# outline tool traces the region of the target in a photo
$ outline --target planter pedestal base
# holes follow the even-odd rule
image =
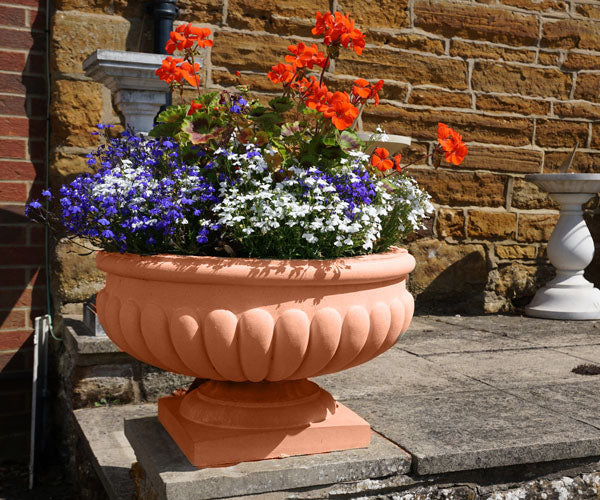
[[[198,467],[209,467],[230,465],[241,462],[319,453],[365,447],[369,445],[372,432],[368,423],[343,405],[334,401],[328,393],[307,380],[282,382],[240,383],[209,381],[187,395],[161,398],[158,403],[158,419],[191,463]],[[298,423],[308,418],[308,422]]]

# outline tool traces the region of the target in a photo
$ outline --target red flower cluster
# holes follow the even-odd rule
[[[285,61],[293,65],[294,68],[305,68],[312,69],[316,65],[322,68],[326,68],[329,64],[328,58],[324,53],[320,52],[314,43],[310,48],[301,42],[296,45],[292,45],[288,46],[288,50],[294,55],[285,55]]]
[[[317,81],[315,77],[311,76],[302,80],[297,84],[305,105],[322,113],[324,117],[331,119],[334,126],[339,130],[344,130],[352,125],[358,116],[360,111],[351,103],[350,96],[345,92],[333,92],[329,91],[326,85]]]
[[[184,79],[191,85],[195,87],[200,84],[200,78],[196,73],[200,68],[199,64],[195,63],[193,66],[183,58],[174,58],[171,56],[167,56],[162,62],[161,67],[154,72],[162,80],[169,84],[174,82],[181,83]]]
[[[176,50],[184,50],[192,47],[196,42],[199,48],[204,48],[213,46],[213,41],[206,38],[211,34],[210,29],[194,27],[191,23],[187,24],[178,26],[175,31],[170,32],[170,38],[166,44],[165,49],[168,54],[172,54]]]
[[[370,86],[369,82],[364,79],[360,78],[354,81],[354,85],[352,89],[352,93],[359,98],[366,100],[373,98],[376,106],[379,104],[379,97],[378,92],[382,89],[384,82],[383,80],[379,80],[376,84]]]
[[[363,33],[354,27],[354,21],[350,19],[349,14],[345,16],[338,12],[333,15],[329,11],[324,14],[317,12],[316,17],[316,23],[311,32],[315,35],[324,34],[324,41],[325,45],[330,46],[341,45],[345,48],[349,47],[360,56],[365,46],[365,37]]]
[[[376,168],[380,171],[386,171],[394,167],[399,173],[401,170],[401,154],[396,154],[391,160],[389,157],[389,151],[382,147],[375,149],[375,150],[371,158],[371,165]]]
[[[438,123],[438,129],[437,133],[438,137],[438,142],[443,150],[445,159],[446,161],[455,165],[459,165],[464,159],[468,152],[468,149],[466,145],[463,141],[461,135],[443,123]]]

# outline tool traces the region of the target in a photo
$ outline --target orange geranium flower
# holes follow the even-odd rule
[[[358,116],[360,110],[350,103],[350,99],[348,94],[344,92],[336,92],[328,96],[327,106],[322,106],[322,112],[325,117],[331,119],[334,126],[339,130],[344,130],[352,125]]]
[[[354,21],[350,19],[349,14],[344,15],[339,12],[335,12],[333,16],[330,11],[324,14],[317,12],[316,17],[316,23],[311,32],[315,35],[324,34],[324,43],[329,46],[341,45],[345,48],[349,48],[355,51],[360,56],[365,46],[365,37],[363,33],[354,27]]]
[[[376,149],[371,157],[371,165],[376,168],[380,171],[385,171],[390,169],[394,166],[394,162],[389,159],[389,151],[382,147]]]
[[[468,153],[468,149],[466,145],[463,141],[461,135],[443,123],[438,123],[438,142],[444,152],[444,156],[446,161],[455,165],[459,165],[464,159]]]
[[[375,85],[369,86],[369,82],[364,79],[360,78],[354,81],[354,85],[352,89],[353,94],[361,98],[366,100],[372,98],[374,99],[375,105],[379,105],[379,97],[378,93],[383,86],[384,82],[383,80],[379,80]]]
[[[297,68],[301,68],[305,67],[312,69],[314,65],[324,68],[330,64],[326,55],[318,50],[316,44],[314,44],[310,47],[299,41],[298,45],[292,45],[288,46],[288,50],[294,55],[285,55],[285,61],[292,64]]]
[[[322,111],[328,107],[327,103],[330,97],[334,94],[329,92],[326,85],[317,81],[313,75],[308,79],[304,79],[300,82],[301,90],[304,94],[304,102],[306,106],[312,109],[317,109],[318,111]]]
[[[176,50],[184,50],[191,47],[197,42],[199,48],[211,47],[214,41],[206,39],[211,33],[210,29],[194,27],[191,23],[187,24],[178,26],[175,31],[170,32],[170,37],[165,46],[165,49],[168,54],[172,54]]]
[[[193,66],[182,58],[174,58],[169,56],[163,60],[161,67],[156,70],[156,75],[162,80],[169,84],[175,81],[179,83],[185,79],[191,86],[197,86],[200,82],[200,77],[196,73],[200,68],[199,64],[195,63]]]
[[[294,68],[292,65],[280,63],[272,67],[272,70],[267,74],[268,78],[274,83],[289,83],[292,79],[295,73]]]
[[[402,169],[401,164],[401,154],[396,154],[393,159],[394,163],[394,168],[399,172],[401,172]]]
[[[197,111],[204,108],[203,104],[199,103],[193,101],[190,106],[190,108],[188,111],[187,116],[192,115]]]

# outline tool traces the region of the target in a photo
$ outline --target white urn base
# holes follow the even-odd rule
[[[539,289],[534,298],[531,302],[525,309],[526,314],[533,317],[552,319],[573,320],[596,320],[600,319],[600,291],[591,284],[581,277],[581,283],[575,286],[552,286],[552,281],[549,285]]]

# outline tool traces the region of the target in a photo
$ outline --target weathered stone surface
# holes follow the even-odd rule
[[[489,95],[479,93],[476,97],[476,106],[478,110],[495,111],[509,111],[519,113],[525,115],[548,115],[550,111],[550,103],[545,100],[539,100],[529,99],[513,96]]]
[[[227,467],[197,469],[190,464],[155,416],[138,419],[126,420],[124,425],[125,433],[133,448],[138,462],[146,476],[146,496],[153,491],[159,499],[180,498],[195,500],[263,493],[351,481],[374,479],[409,471],[410,465],[410,456],[400,448],[374,433],[371,444],[368,448],[286,458],[242,463]]]
[[[101,123],[102,111],[102,85],[94,82],[73,81],[67,80],[55,80],[53,87],[51,110],[52,128],[52,141],[54,146],[67,146],[86,147],[95,146],[98,142],[97,137],[90,134],[96,130],[96,124]]]
[[[557,120],[538,120],[535,135],[535,144],[544,147],[573,147],[576,141],[582,146],[586,144],[589,132],[589,127],[588,123],[583,123],[571,121]]]
[[[58,189],[65,181],[69,180],[75,175],[85,172],[89,172],[89,168],[86,162],[85,154],[75,154],[59,152],[54,152],[51,157],[51,171],[50,169],[51,182],[54,189]]]
[[[135,17],[142,18],[145,14],[144,8],[142,3],[136,1],[126,0],[57,0],[54,5],[57,10],[75,10],[83,12],[87,12],[112,15],[116,14],[126,17]],[[196,4],[202,3],[202,0],[196,0]]]
[[[499,265],[497,269],[491,271],[488,277],[488,284],[486,292],[486,301],[485,308],[487,313],[495,313],[503,311],[510,311],[516,305],[524,305],[530,302],[538,288],[544,285],[553,276],[553,272],[548,265],[545,266],[532,264],[528,265],[518,262],[511,262],[513,263]]]
[[[577,78],[574,96],[577,99],[581,99],[596,103],[600,103],[600,94],[597,89],[600,88],[600,74],[592,73],[579,73]]]
[[[466,93],[442,91],[434,89],[424,88],[426,89],[412,88],[408,101],[409,104],[413,104],[437,107],[448,107],[471,108],[472,104],[471,94]]]
[[[570,51],[567,55],[565,60],[563,64],[563,68],[571,70],[594,70],[600,67],[600,56],[583,53],[579,53]]]
[[[468,154],[464,160],[457,168],[489,170],[503,172],[528,173],[537,173],[541,171],[542,165],[542,152],[540,151],[525,149],[512,149],[493,147],[483,147],[478,145],[476,146],[470,146]]]
[[[568,2],[560,0],[499,0],[504,5],[512,6],[524,9],[531,10],[549,12],[555,11],[564,12],[568,10]]]
[[[184,20],[187,22],[218,24],[222,21],[223,4],[223,0],[178,0],[177,4],[180,9],[179,19]]]
[[[62,240],[57,244],[53,266],[54,275],[54,284],[56,292],[60,299],[63,303],[76,302],[82,302],[101,289],[104,285],[104,273],[98,270],[95,264],[95,254],[85,256],[81,255],[85,250],[78,245],[67,240]]]
[[[538,32],[538,19],[532,15],[518,13],[489,7],[471,6],[467,9],[463,5],[455,4],[446,1],[416,0],[414,10],[415,26],[430,32],[442,35],[446,37],[457,37],[469,39],[493,41],[513,45],[534,45],[537,40]]]
[[[465,238],[465,217],[463,211],[445,208],[440,208],[437,213],[437,233],[440,238]]]
[[[94,406],[95,403],[104,404],[101,400],[105,399],[108,404],[123,404],[135,401],[135,392],[132,368],[128,363],[123,365],[100,365],[80,367],[76,368],[73,378],[73,404],[74,408],[79,408],[87,406]]]
[[[420,356],[425,353],[452,352],[461,352],[466,345],[474,348],[475,342],[469,343],[466,333],[461,333],[458,329],[442,324],[435,325],[435,323],[424,329],[411,329],[400,338],[395,347],[377,357],[377,363],[366,363],[350,370],[313,378],[315,382],[332,394],[335,399],[341,401],[359,398],[367,398],[388,393],[392,387],[398,393],[406,396],[413,395],[438,393],[450,390],[476,390],[480,388],[479,383],[455,372],[450,372]],[[428,340],[430,335],[437,340],[445,334],[453,339],[447,343],[439,342],[437,346]],[[517,345],[513,340],[512,346]]]
[[[538,246],[526,245],[496,245],[495,252],[498,258],[503,259],[524,259],[531,260],[537,258],[539,251]]]
[[[404,52],[380,49],[371,51],[365,50],[360,57],[353,52],[345,51],[340,54],[340,58],[336,61],[335,70],[336,74],[350,74],[367,78],[374,78],[391,79],[416,85],[429,84],[457,90],[463,90],[467,88],[467,67],[466,62],[454,59],[431,56],[414,53],[408,55]]]
[[[468,214],[467,231],[467,235],[472,238],[479,239],[514,239],[516,228],[517,217],[515,213],[475,210],[470,210]]]
[[[142,365],[140,385],[146,401],[156,402],[161,397],[171,395],[175,389],[187,389],[194,379],[193,377],[167,372],[149,365]]]
[[[56,12],[52,19],[52,46],[50,52],[52,70],[65,73],[83,73],[82,64],[83,60],[98,48],[118,50],[130,50],[137,51],[139,47],[138,41],[141,28],[141,20],[130,20],[117,16],[84,13],[74,10]]]
[[[540,51],[538,57],[538,64],[546,65],[551,66],[560,66],[560,54],[555,52]]]
[[[269,92],[273,93],[281,90],[281,84],[275,84],[268,79],[265,73],[256,73],[248,72],[240,73],[240,76],[235,75],[235,71],[212,70],[212,79],[213,83],[224,87],[234,87],[238,85],[246,85],[254,91]]]
[[[480,391],[456,392],[407,396],[397,394],[393,391],[370,398],[353,399],[345,402],[361,414],[376,429],[385,429],[385,436],[409,451],[413,457],[413,470],[418,474],[427,474],[495,467],[600,454],[600,430],[565,416],[554,413],[500,390],[487,388]],[[462,355],[464,360],[458,368],[465,371],[487,373],[485,361],[469,370],[469,365],[478,355],[482,360],[493,353],[475,353],[471,355]],[[506,372],[512,367],[506,362],[507,356],[500,351],[499,356]],[[441,362],[453,354],[430,357]],[[540,362],[532,357],[533,366],[539,366]],[[397,425],[400,418],[402,425]]]
[[[551,21],[546,19],[543,23],[541,45],[545,47],[568,48],[573,48],[593,50],[600,50],[600,22],[586,21],[579,19],[562,19]]]
[[[487,280],[488,269],[484,245],[467,244],[453,245],[434,239],[424,239],[408,244],[409,251],[416,258],[417,264],[415,270],[410,276],[409,285],[412,292],[417,295],[417,302],[430,307],[445,307],[449,310],[463,310],[467,308],[474,312],[483,305],[477,302]],[[450,302],[444,304],[441,300],[447,300],[453,298]]]
[[[592,134],[591,143],[592,147],[600,149],[600,124],[592,124]]]
[[[485,43],[473,43],[460,40],[452,40],[450,47],[450,55],[461,57],[466,59],[471,58],[476,58],[500,60],[511,62],[528,62],[532,63],[535,59],[536,55],[535,51],[524,49],[515,49],[493,45]]]
[[[580,15],[594,19],[600,19],[600,6],[597,6],[597,4],[592,2],[590,3],[584,2],[576,4],[576,12]]]
[[[590,153],[578,152],[575,156],[571,167],[570,172],[591,173],[598,173],[600,166],[600,153]],[[544,172],[558,172],[561,166],[571,153],[567,151],[568,152],[546,152],[544,160]],[[597,136],[592,136],[592,147],[597,147],[600,143]]]
[[[533,242],[540,241],[547,242],[555,226],[558,219],[558,214],[532,214],[520,213],[518,220],[518,226],[517,241]]]
[[[600,119],[600,106],[588,103],[589,102],[568,102],[564,103],[554,103],[554,113],[559,116],[573,118],[583,118],[595,120]],[[598,67],[600,67],[600,58],[599,60]]]
[[[522,65],[513,65],[480,61],[475,61],[472,77],[472,84],[474,89],[489,92],[497,92],[514,93],[531,96],[552,97],[567,99],[571,90],[572,76],[554,68],[539,68]]]
[[[495,207],[503,206],[505,202],[505,192],[506,178],[500,175],[485,173],[458,172],[438,170],[411,170],[411,175],[418,181],[419,185],[432,195],[434,202],[444,205],[457,206],[475,205]]]
[[[388,30],[387,31],[374,29],[368,29],[365,33],[367,42],[375,45],[417,50],[424,52],[430,52],[441,55],[445,54],[445,43],[441,40],[427,37],[419,34],[409,33],[395,33]]]
[[[268,70],[277,63],[283,61],[288,45],[296,42],[290,39],[286,39],[275,35],[260,35],[236,33],[227,31],[220,31],[215,33],[211,59],[213,66],[219,66],[231,68],[235,70],[242,70],[263,71]]]
[[[538,188],[536,185],[521,178],[515,178],[513,181],[513,186],[511,202],[511,207],[527,210],[538,209],[558,209],[558,204],[555,203],[546,192]]]
[[[338,10],[344,13],[349,12],[359,26],[398,28],[409,26],[408,5],[408,0],[385,0],[374,2],[367,0],[339,0],[338,6]],[[315,11],[314,2],[305,2],[310,5],[313,12]],[[328,6],[322,10],[330,10]]]
[[[381,104],[377,107],[365,108],[363,115],[363,122],[368,129],[375,129],[379,124],[389,133],[410,136],[414,138],[429,141],[434,140],[438,122],[450,124],[464,136],[469,141],[517,146],[530,145],[533,132],[533,124],[530,119],[520,118],[483,116],[472,113],[440,110],[411,109]]]

